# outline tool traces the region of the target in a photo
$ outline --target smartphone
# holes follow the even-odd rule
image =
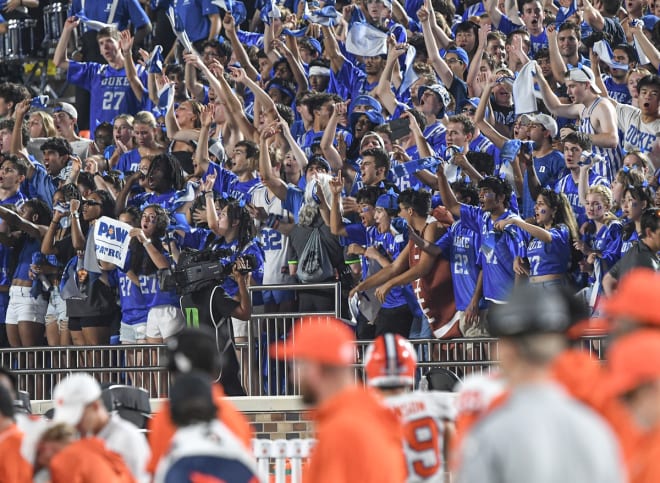
[[[389,125],[392,133],[391,136],[391,140],[394,141],[398,140],[410,134],[410,120],[407,118],[399,118],[394,120],[390,121]]]

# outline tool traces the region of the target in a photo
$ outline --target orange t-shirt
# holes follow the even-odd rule
[[[102,439],[92,437],[79,440],[67,446],[52,458],[49,465],[52,483],[94,483],[98,482],[109,483],[136,483],[135,479],[120,455],[109,450]]]
[[[656,483],[660,482],[660,428],[656,428],[641,438],[637,453],[631,458],[630,465],[630,483]]]
[[[2,455],[0,459],[0,482],[23,483],[27,483],[32,482],[33,469],[31,464],[26,461],[22,456],[20,451],[23,438],[23,434],[14,423],[8,429],[0,433],[0,455]]]
[[[400,422],[393,411],[383,405],[379,396],[371,390],[360,387],[353,387],[342,391],[321,405],[315,413],[317,442],[312,451],[309,463],[303,475],[304,482],[317,483],[346,483],[358,480],[362,483],[405,482],[407,477],[407,468],[402,444],[403,438],[403,430]]]
[[[148,440],[151,450],[151,458],[146,469],[149,473],[155,474],[160,459],[168,452],[170,443],[177,429],[171,421],[169,401],[163,403],[158,413],[154,414],[148,425]],[[217,419],[226,425],[237,438],[244,443],[246,448],[252,451],[252,430],[245,416],[230,402],[226,399],[222,386],[213,383],[212,388],[214,400],[217,407]]]
[[[569,349],[563,352],[553,362],[552,368],[555,379],[563,385],[572,396],[590,407],[606,420],[617,437],[625,461],[629,469],[631,469],[631,462],[637,451],[642,434],[641,429],[634,421],[631,414],[620,401],[615,398],[603,393],[602,389],[609,376],[604,368],[595,360],[591,359],[585,351]]]

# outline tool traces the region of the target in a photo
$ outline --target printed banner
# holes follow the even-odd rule
[[[128,255],[129,245],[132,238],[128,235],[133,226],[108,217],[101,217],[95,224],[95,229],[93,233],[95,250],[97,260],[112,263],[120,267],[124,267]]]

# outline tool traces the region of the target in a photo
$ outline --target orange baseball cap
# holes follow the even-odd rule
[[[307,316],[300,319],[293,331],[285,341],[270,345],[270,354],[273,358],[282,360],[301,359],[312,361],[334,366],[346,366],[355,363],[355,337],[353,331],[344,323],[338,319],[330,316]]]
[[[641,324],[660,326],[660,305],[657,300],[660,293],[660,275],[648,268],[637,268],[627,273],[621,281],[615,293],[605,301],[604,308],[605,313],[611,317],[624,317],[633,319]]]
[[[636,331],[617,340],[608,351],[608,363],[610,377],[606,385],[606,392],[613,396],[624,394],[647,382],[660,378],[660,332],[656,329],[645,329]]]

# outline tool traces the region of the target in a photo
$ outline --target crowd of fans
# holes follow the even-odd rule
[[[659,232],[658,185],[660,78],[655,73],[660,64],[654,6],[634,1],[572,2],[508,1],[467,4],[442,1],[283,2],[159,1],[143,8],[137,1],[74,3],[53,52],[53,62],[90,97],[47,105],[22,84],[0,84],[1,305],[5,346],[164,342],[188,325],[222,316],[232,318],[234,339],[246,338],[251,310],[307,312],[333,310],[333,290],[275,290],[255,293],[250,303],[247,286],[343,281],[342,316],[355,324],[358,338],[369,339],[389,331],[411,338],[487,335],[486,311],[506,300],[513,285],[523,280],[542,286],[568,285],[598,311],[600,297],[616,290],[617,281],[636,265],[658,269]],[[218,250],[227,275],[206,300],[186,299],[194,310],[182,309],[181,287],[166,286],[159,274],[175,267],[182,252],[205,249]],[[92,229],[103,215],[132,225],[130,255],[122,267],[96,260]],[[7,15],[31,11],[10,1]],[[73,55],[74,37],[83,40]]]

